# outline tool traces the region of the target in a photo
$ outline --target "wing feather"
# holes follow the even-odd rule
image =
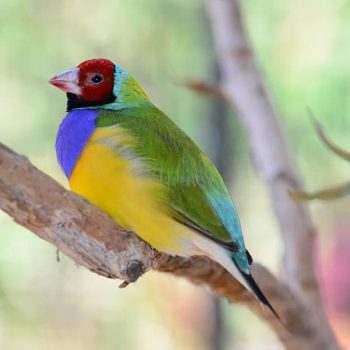
[[[98,126],[113,126],[124,127],[135,140],[134,150],[137,154],[149,167],[152,171],[152,176],[156,177],[164,184],[167,191],[165,201],[175,219],[200,234],[214,241],[232,253],[238,266],[244,270],[249,271],[247,254],[245,248],[239,220],[236,210],[224,183],[216,168],[194,142],[164,114],[153,106],[145,106],[140,112],[140,108],[132,108],[121,111],[101,111],[97,122]]]

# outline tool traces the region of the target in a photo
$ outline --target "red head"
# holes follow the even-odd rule
[[[87,101],[95,101],[104,100],[110,96],[113,92],[115,66],[111,61],[104,59],[93,59],[82,62],[78,65],[79,71],[79,86],[81,89],[81,96]]]
[[[64,71],[49,80],[50,83],[55,86],[68,93],[68,99],[70,98],[75,101],[73,107],[78,107],[98,105],[112,102],[116,98],[113,94],[114,78],[115,66],[111,61],[104,59],[91,59],[81,63],[75,68]],[[70,94],[76,95],[73,98]]]

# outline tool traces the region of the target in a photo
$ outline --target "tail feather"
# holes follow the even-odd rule
[[[249,286],[251,291],[261,303],[267,306],[280,322],[281,322],[281,320],[278,314],[263,293],[252,276],[251,274],[247,274],[241,271],[240,271],[244,279]]]
[[[279,316],[259,287],[250,273],[246,273],[240,268],[235,260],[235,255],[220,246],[214,242],[205,238],[199,239],[199,236],[194,244],[198,250],[196,252],[201,254],[206,255],[223,266],[224,268],[256,297],[262,304],[266,305],[281,323],[283,324]],[[249,265],[252,261],[250,254],[246,250],[247,256],[247,267],[246,271],[249,271]]]

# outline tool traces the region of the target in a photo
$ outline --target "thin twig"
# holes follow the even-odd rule
[[[225,99],[226,97],[224,93],[221,89],[221,88],[215,85],[204,81],[194,80],[188,80],[184,82],[184,86],[197,93],[203,95],[208,95],[213,96],[220,99]]]
[[[350,160],[350,152],[345,150],[341,148],[331,141],[325,133],[321,125],[311,110],[310,108],[309,110],[309,115],[315,129],[320,139],[325,146],[332,152],[342,159],[343,159],[349,162]]]

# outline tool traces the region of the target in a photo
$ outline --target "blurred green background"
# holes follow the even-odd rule
[[[65,112],[65,95],[48,85],[47,80],[61,70],[72,67],[88,58],[105,57],[119,63],[138,79],[154,102],[169,115],[220,165],[239,210],[247,244],[255,260],[265,264],[278,274],[283,253],[277,226],[265,188],[252,167],[245,136],[232,112],[213,98],[198,96],[184,87],[183,82],[189,79],[215,81],[217,77],[210,27],[202,0],[67,0],[55,1],[33,0],[0,0],[0,140],[20,153],[26,154],[34,164],[66,186],[66,182],[56,162],[54,148],[56,130]],[[281,349],[270,329],[243,307],[215,301],[206,290],[169,275],[150,272],[135,284],[120,290],[117,283],[98,276],[78,267],[63,255],[57,263],[55,248],[11,221],[4,213],[0,212],[0,349],[63,349],[67,350],[158,349]],[[249,33],[266,80],[266,85],[282,118],[282,122],[308,189],[312,190],[348,180],[350,176],[350,167],[326,150],[319,141],[307,116],[306,107],[311,107],[331,138],[344,148],[350,149],[350,44],[350,2],[345,0],[299,0],[291,1],[269,0],[243,0],[242,4]],[[336,248],[342,236],[350,252],[350,221],[349,217],[350,197],[329,203],[311,203],[312,214],[320,234],[319,264],[324,294],[335,329],[344,342],[348,341],[342,330],[350,327],[350,296],[337,308],[340,296],[333,291],[342,290],[329,277],[336,261]],[[347,268],[339,280],[349,279],[349,259]]]

